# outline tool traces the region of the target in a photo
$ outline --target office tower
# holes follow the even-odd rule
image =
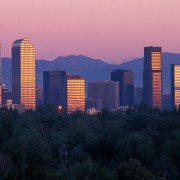
[[[119,82],[119,105],[122,106],[127,106],[127,105],[132,107],[133,105],[134,107],[134,76],[133,72],[129,70],[125,70],[117,69],[118,70],[113,70],[111,73],[111,81],[115,81]]]
[[[102,108],[113,109],[115,109],[119,107],[119,82],[109,81],[102,81],[98,82],[92,82],[88,84],[88,98],[97,99],[102,99]]]
[[[67,75],[63,77],[63,87],[62,94],[63,92],[62,99],[63,97],[62,107],[65,111],[70,112],[72,112],[78,110],[85,111],[85,81],[81,76],[77,75],[71,75],[67,74]]]
[[[72,112],[77,110],[81,110],[84,111],[85,109],[85,81],[81,76],[77,75],[70,75],[65,72],[66,71],[56,70],[53,70],[49,71],[44,71],[43,74],[44,97],[44,104],[46,105],[48,104],[53,106],[59,109],[60,110],[62,109],[63,111]]]
[[[142,101],[142,88],[140,87],[134,87],[134,105],[139,105]]]
[[[30,109],[35,110],[36,106],[35,97],[35,49],[33,45],[31,44],[27,38],[23,39],[15,40],[12,46],[12,100],[13,104],[16,104],[25,106],[25,109]]]
[[[57,107],[62,104],[62,80],[64,75],[65,77],[66,73],[65,71],[57,70],[51,70],[49,71],[44,71],[43,74],[43,82],[44,100],[44,104],[47,105],[51,105]]]
[[[172,64],[171,67],[171,89],[172,103],[172,107],[176,107],[177,108],[180,104],[180,63],[179,65],[177,64]]]
[[[143,80],[143,101],[147,103],[150,107],[157,108],[161,108],[162,106],[162,52],[161,47],[145,47],[144,50],[144,61]]]

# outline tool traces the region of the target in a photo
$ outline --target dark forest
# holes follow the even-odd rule
[[[119,111],[113,112],[104,109],[102,112],[95,115],[90,115],[78,111],[72,114],[60,113],[51,107],[40,107],[35,111],[27,111],[21,114],[16,111],[4,109],[0,109],[0,178],[4,180],[59,180],[176,180],[180,179],[180,109],[169,111],[161,111],[157,109],[152,109],[143,104],[133,109],[129,109],[124,112]]]

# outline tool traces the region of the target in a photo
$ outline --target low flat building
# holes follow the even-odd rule
[[[117,109],[119,105],[119,82],[111,81],[100,81],[98,82],[92,82],[88,84],[88,98],[97,99],[102,99],[102,109],[104,109],[104,108],[112,110],[113,109]]]

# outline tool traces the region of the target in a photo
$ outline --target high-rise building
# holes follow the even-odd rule
[[[12,46],[12,100],[13,104],[25,105],[25,109],[30,109],[35,110],[36,106],[35,95],[35,50],[34,46],[30,43],[28,38],[23,39],[15,40]]]
[[[172,103],[172,107],[176,107],[177,108],[180,104],[180,63],[179,65],[177,64],[172,64],[171,67],[171,91]]]
[[[157,108],[161,108],[162,106],[162,52],[161,47],[145,47],[144,50],[144,61],[143,80],[143,101],[147,103],[150,107]]]
[[[110,109],[115,109],[119,107],[119,82],[111,81],[102,81],[98,82],[92,82],[88,84],[88,98],[97,99],[102,99],[102,108],[106,108],[112,110]]]
[[[127,106],[127,105],[132,107],[133,105],[134,107],[134,76],[133,72],[129,70],[125,70],[117,69],[118,70],[113,70],[111,73],[111,81],[115,81],[119,82],[119,105],[122,106]]]
[[[51,105],[57,107],[62,104],[62,80],[64,75],[65,77],[66,73],[65,71],[57,70],[51,70],[49,71],[44,71],[43,74],[43,81],[44,99],[44,104],[47,105]]]
[[[70,75],[65,72],[66,71],[56,70],[52,70],[50,71],[44,71],[43,74],[44,94],[44,104],[46,105],[48,104],[53,106],[61,110],[61,109],[68,112],[72,112],[77,110],[81,110],[84,111],[85,109],[85,81],[81,76],[77,75]]]
[[[67,73],[67,75],[63,77],[63,100],[62,107],[65,111],[70,112],[72,112],[78,110],[85,111],[85,81],[81,76],[77,75],[68,75]]]

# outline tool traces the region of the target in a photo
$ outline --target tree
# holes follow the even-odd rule
[[[134,159],[131,159],[127,162],[125,162],[125,161],[121,163],[119,167],[118,167],[116,171],[118,174],[118,176],[119,180],[156,180],[156,179],[153,174],[144,167],[142,167],[140,162],[138,160]]]

